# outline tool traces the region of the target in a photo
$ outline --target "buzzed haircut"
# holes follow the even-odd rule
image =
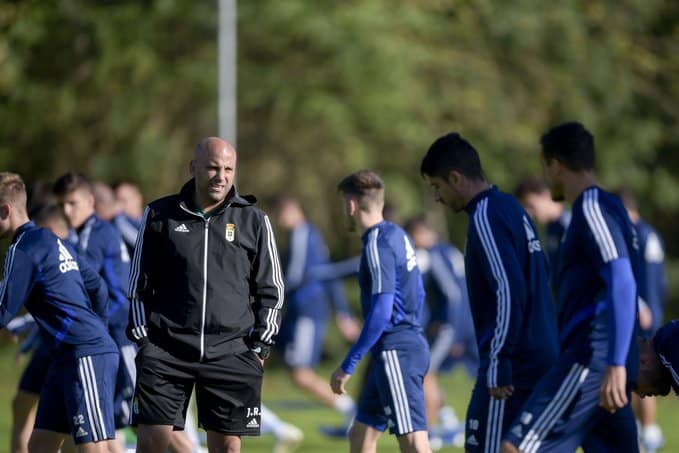
[[[543,156],[547,163],[554,159],[560,162],[571,171],[583,171],[594,170],[595,166],[595,154],[594,137],[580,122],[568,122],[556,126],[551,129],[541,137],[541,141]]]
[[[521,199],[531,194],[542,194],[546,192],[549,192],[549,188],[546,183],[542,178],[534,177],[528,177],[521,180],[517,185],[515,189],[515,193],[516,198]]]
[[[8,203],[12,205],[14,209],[24,212],[26,211],[27,196],[25,184],[19,174],[8,172],[0,172],[0,203]]]
[[[53,193],[58,196],[63,196],[77,190],[85,190],[92,194],[93,192],[92,185],[89,179],[81,173],[75,172],[68,172],[57,179],[53,186]]]
[[[421,174],[427,176],[440,177],[446,179],[451,171],[456,171],[463,175],[470,180],[485,180],[485,177],[478,153],[474,147],[458,133],[453,132],[438,138],[430,147],[422,161],[420,169]]]
[[[384,203],[384,190],[385,184],[378,174],[369,170],[361,170],[347,176],[341,180],[337,187],[338,191],[346,195],[358,198],[359,209],[363,211],[368,211],[373,207],[383,207]]]

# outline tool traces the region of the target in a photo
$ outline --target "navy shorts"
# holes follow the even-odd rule
[[[305,316],[293,317],[291,316],[285,319],[285,331],[279,338],[283,350],[284,360],[287,366],[291,368],[315,368],[320,361],[326,329],[327,322]]]
[[[528,389],[515,388],[512,396],[504,400],[498,400],[490,396],[486,376],[478,377],[473,389],[467,412],[465,428],[465,449],[470,452],[499,453],[502,437],[532,392]]]
[[[46,343],[41,341],[38,346],[33,352],[29,361],[21,376],[18,388],[22,391],[38,395],[40,394],[48,373],[49,368],[52,361],[52,348]]]
[[[359,400],[356,420],[374,428],[379,431],[384,431],[388,426],[390,433],[400,436],[413,432],[427,430],[426,411],[424,400],[423,383],[424,376],[428,369],[429,355],[426,351],[426,344],[423,344],[424,349],[406,351],[393,349],[382,351],[378,354],[373,354],[373,361],[369,371],[368,376]]]
[[[513,423],[505,438],[524,453],[547,452],[572,452],[582,445],[587,453],[598,452],[638,453],[636,424],[629,404],[614,414],[610,414],[598,406],[600,385],[603,377],[603,366],[591,367],[563,357],[539,382],[530,398],[522,409],[520,415]]]
[[[106,353],[77,358],[62,351],[52,360],[39,400],[35,424],[35,428],[71,435],[77,444],[115,439],[113,397],[119,358],[117,353]]]

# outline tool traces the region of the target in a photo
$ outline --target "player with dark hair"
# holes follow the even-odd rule
[[[554,312],[549,287],[547,265],[535,228],[527,213],[513,197],[500,191],[486,181],[478,153],[470,143],[455,132],[436,139],[422,160],[421,173],[433,188],[436,200],[458,212],[465,210],[470,216],[465,257],[466,279],[480,360],[479,372],[467,413],[465,449],[471,452],[499,452],[501,439],[538,380],[544,375],[554,362],[558,354]]]
[[[359,400],[357,414],[349,433],[351,452],[375,451],[378,438],[387,427],[397,436],[400,449],[405,452],[429,452],[423,388],[423,380],[428,367],[429,351],[419,321],[424,300],[422,281],[411,240],[401,228],[383,219],[384,184],[381,178],[372,171],[363,170],[347,176],[337,186],[343,198],[350,231],[361,231],[363,246],[359,275],[360,297],[365,321],[359,337],[340,366],[333,373],[330,380],[332,390],[338,394],[346,394],[345,386],[363,355],[371,351],[372,364]]]
[[[558,201],[565,200],[572,205],[572,219],[563,241],[558,272],[557,300],[559,327],[560,354],[557,363],[537,385],[503,442],[503,452],[575,451],[581,444],[586,451],[638,452],[635,420],[628,401],[631,384],[637,380],[638,356],[633,336],[637,309],[636,277],[638,273],[636,233],[619,198],[598,187],[595,175],[594,137],[579,123],[564,123],[549,130],[541,139],[543,169],[553,198]]]
[[[136,351],[134,343],[129,340],[125,333],[129,309],[129,302],[125,294],[124,286],[129,277],[130,257],[120,236],[111,224],[97,215],[95,209],[94,185],[84,175],[74,172],[69,172],[57,179],[53,186],[53,191],[70,226],[76,234],[76,245],[79,253],[88,260],[107,283],[110,301],[108,310],[109,332],[120,349],[120,361],[116,386],[115,402],[116,416],[116,431],[129,425],[131,400],[134,390],[135,359]],[[122,441],[114,445],[118,452],[123,450]]]
[[[679,396],[679,349],[676,344],[679,339],[679,320],[672,320],[657,330],[651,339],[642,336],[638,337],[639,351],[639,372],[638,379],[634,388],[634,392],[643,398],[657,396],[667,396],[672,389]]]
[[[638,284],[639,302],[639,319],[642,336],[648,339],[652,338],[657,329],[662,325],[667,292],[667,280],[664,265],[664,245],[662,239],[654,228],[642,219],[640,215],[636,198],[630,190],[625,188],[621,188],[616,192],[621,199],[636,230],[639,243],[640,257],[640,268]],[[645,453],[653,453],[662,447],[664,443],[662,432],[656,421],[656,400],[650,397],[639,399],[633,396],[632,404],[640,424],[640,440]]]
[[[141,224],[141,220],[144,209],[143,196],[138,186],[130,181],[119,181],[113,184],[113,189],[118,209],[118,213],[112,220],[112,222],[121,235],[130,255],[133,255],[136,240]]]
[[[3,172],[0,176],[0,237],[12,236],[12,243],[7,251],[4,269],[4,279],[0,284],[0,326],[5,326],[24,305],[38,323],[45,341],[50,345],[52,359],[41,393],[33,432],[28,445],[28,451],[58,452],[66,434],[70,434],[81,452],[107,452],[115,435],[113,401],[114,382],[109,377],[116,374],[119,359],[117,347],[106,331],[106,326],[100,317],[105,316],[108,300],[102,280],[75,251],[70,245],[47,230],[36,226],[27,216],[25,186],[19,175]],[[93,295],[91,301],[88,292]]]

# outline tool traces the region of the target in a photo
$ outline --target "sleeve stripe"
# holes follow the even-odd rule
[[[598,200],[598,190],[594,188],[586,191],[584,195],[583,210],[588,225],[593,234],[598,245],[604,262],[609,262],[618,258],[618,253],[614,242],[610,232],[602,214]]]
[[[443,291],[449,303],[454,304],[460,303],[462,296],[461,290],[457,282],[456,277],[449,267],[446,266],[443,255],[435,250],[431,255],[431,268],[433,277],[434,277]]]
[[[131,301],[132,317],[133,324],[132,333],[137,340],[147,336],[145,313],[143,306],[143,302],[139,299],[137,292],[138,281],[141,270],[140,267],[144,236],[149,209],[147,205],[143,214],[135,246],[134,253],[130,275],[128,291],[128,295]]]
[[[497,378],[498,354],[504,345],[508,331],[511,306],[511,299],[510,288],[507,276],[494,239],[487,215],[488,198],[480,202],[474,217],[474,221],[479,234],[484,251],[489,261],[493,275],[497,283],[497,307],[496,324],[492,341],[491,340],[490,362],[488,370],[488,387],[497,387]]]
[[[264,218],[267,237],[267,243],[269,258],[271,262],[273,282],[277,289],[277,302],[273,309],[269,307],[265,324],[267,325],[265,332],[261,336],[262,341],[269,342],[272,337],[278,333],[279,327],[277,322],[278,312],[282,307],[284,298],[284,289],[283,278],[280,266],[277,247],[269,218],[265,214]]]
[[[293,230],[291,242],[291,257],[287,275],[287,280],[290,285],[296,287],[302,282],[304,275],[304,271],[307,259],[307,255],[310,230],[309,226],[307,224],[303,224]]]
[[[382,290],[382,278],[380,268],[379,252],[378,251],[377,241],[379,234],[379,229],[375,228],[370,234],[367,246],[367,256],[372,282],[372,294],[379,294]]]
[[[663,354],[658,353],[658,355],[660,359],[662,364],[669,370],[676,385],[679,386],[679,376],[675,370],[674,369],[671,362],[667,360]]]
[[[17,246],[25,233],[22,233],[18,238],[16,242],[10,246],[7,252],[6,257],[4,262],[3,279],[4,279],[0,284],[0,306],[2,305],[5,297],[5,293],[12,269],[15,251]]]
[[[136,244],[137,239],[139,231],[127,218],[122,216],[115,217],[115,223],[118,228],[117,228],[126,244]]]

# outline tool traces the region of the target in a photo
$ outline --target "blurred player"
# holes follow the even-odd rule
[[[546,261],[533,224],[528,215],[513,197],[500,191],[486,181],[477,151],[457,133],[451,133],[436,140],[429,149],[421,164],[421,172],[434,190],[436,199],[457,212],[465,210],[470,216],[465,257],[466,279],[480,359],[479,371],[467,413],[465,449],[472,452],[498,452],[502,436],[537,382],[553,364],[557,355],[556,330],[552,299],[550,295]]]
[[[662,325],[667,291],[667,283],[664,265],[664,248],[663,241],[655,230],[640,217],[637,201],[632,192],[624,188],[617,191],[637,232],[641,261],[638,284],[639,302],[639,317],[641,333],[645,338],[650,339],[658,328]],[[640,430],[639,434],[642,445],[646,453],[653,453],[664,445],[664,440],[660,427],[655,423],[656,415],[656,400],[651,397],[639,399],[634,394],[632,402],[635,412],[640,423]]]
[[[3,280],[0,284],[0,326],[5,326],[24,305],[38,323],[46,341],[50,344],[52,360],[41,393],[34,429],[29,441],[28,451],[58,453],[66,434],[70,434],[81,452],[107,452],[115,435],[114,427],[113,400],[114,383],[108,378],[117,373],[118,351],[100,316],[105,316],[108,300],[103,282],[70,245],[47,230],[39,227],[29,220],[26,211],[26,192],[24,184],[18,174],[0,173],[0,237],[12,236],[12,243],[6,254]],[[91,302],[86,288],[96,295]]]
[[[639,344],[639,376],[634,390],[636,394],[643,398],[655,396],[667,396],[672,389],[679,396],[679,349],[676,345],[679,341],[679,320],[672,320],[657,330],[651,340],[643,336],[638,338]]]
[[[128,251],[132,257],[137,235],[140,228],[144,208],[143,197],[137,185],[128,181],[121,181],[114,184],[113,188],[118,208],[118,213],[111,221],[120,233],[123,240],[128,248]]]
[[[77,233],[77,249],[91,264],[108,284],[110,304],[108,312],[109,332],[120,349],[120,362],[115,392],[116,431],[129,425],[131,400],[134,392],[135,363],[136,347],[127,337],[125,332],[129,310],[129,302],[122,287],[129,277],[130,257],[118,233],[111,224],[99,217],[95,212],[95,199],[92,186],[88,179],[78,173],[71,172],[63,175],[54,183],[53,190],[70,226]],[[114,444],[121,452],[123,447],[121,442]]]
[[[637,309],[636,275],[638,270],[636,234],[620,199],[598,187],[595,175],[594,137],[579,123],[564,123],[548,131],[541,139],[543,168],[553,198],[558,201],[566,200],[572,207],[572,219],[561,247],[558,285],[556,289],[559,323],[560,356],[558,362],[539,383],[503,442],[503,452],[575,451],[581,444],[586,451],[638,452],[636,425],[629,401],[630,383],[635,382],[638,368],[638,354],[633,336]]]
[[[343,415],[348,426],[355,413],[355,403],[349,395],[336,395],[314,371],[319,363],[324,342],[331,305],[336,313],[337,326],[344,337],[351,341],[355,340],[359,332],[359,327],[349,312],[341,281],[337,280],[320,281],[309,277],[309,271],[316,266],[328,263],[329,257],[327,247],[319,230],[307,221],[298,200],[291,197],[284,197],[277,200],[275,210],[278,224],[289,234],[288,249],[283,255],[285,288],[287,302],[279,340],[283,349],[285,363],[289,367],[294,384],[309,393],[328,406],[332,407]]]
[[[427,405],[427,416],[430,427],[430,440],[439,439],[442,443],[445,438],[446,443],[456,441],[455,436],[459,433],[459,439],[463,438],[460,424],[452,407],[446,405],[443,394],[438,383],[438,374],[449,372],[457,365],[464,365],[472,378],[476,378],[476,373],[478,366],[478,357],[465,279],[464,257],[460,251],[451,244],[441,241],[436,233],[423,218],[413,218],[406,223],[405,229],[412,239],[417,251],[418,265],[422,273],[427,303],[425,307],[422,324],[430,344],[430,366],[424,382],[425,398]]]
[[[558,268],[558,254],[561,241],[571,219],[571,212],[563,207],[563,203],[554,201],[551,196],[548,185],[540,178],[527,178],[519,183],[515,191],[516,196],[534,221],[545,226],[545,238],[544,243],[545,251],[550,267],[550,279],[552,288],[555,288]]]
[[[363,356],[370,350],[373,362],[361,394],[357,414],[349,433],[351,452],[375,452],[378,438],[387,427],[397,437],[400,449],[405,452],[428,452],[429,448],[423,389],[423,380],[429,363],[429,351],[419,321],[424,300],[423,288],[414,249],[409,238],[400,227],[383,219],[384,184],[379,176],[371,171],[363,170],[348,176],[341,181],[337,188],[343,196],[345,210],[351,230],[362,232],[363,249],[359,275],[361,303],[365,321],[359,337],[340,366],[333,373],[330,380],[332,390],[338,394],[346,394],[345,386]]]

